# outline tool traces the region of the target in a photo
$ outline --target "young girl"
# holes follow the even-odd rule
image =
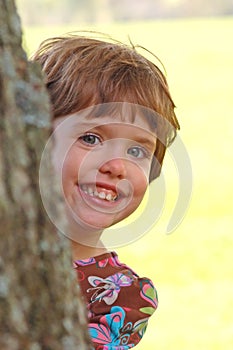
[[[46,78],[46,82],[51,101],[54,127],[53,139],[54,151],[54,163],[60,177],[68,222],[65,234],[70,238],[74,265],[87,307],[89,322],[89,331],[95,349],[109,349],[124,350],[134,347],[141,339],[146,329],[149,318],[157,308],[157,294],[152,282],[147,278],[141,278],[129,267],[119,261],[117,254],[102,244],[101,237],[103,230],[125,219],[137,209],[143,198],[149,182],[159,176],[166,148],[174,139],[179,125],[174,112],[174,106],[165,77],[157,66],[141,55],[133,47],[129,47],[118,42],[112,42],[76,35],[71,35],[64,37],[54,38],[44,41],[32,59],[41,63]]]

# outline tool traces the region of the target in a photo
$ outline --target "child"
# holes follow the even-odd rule
[[[88,310],[89,330],[95,349],[109,349],[124,350],[134,347],[143,336],[150,316],[157,308],[157,298],[156,291],[150,279],[140,277],[130,268],[119,261],[116,253],[107,249],[101,241],[101,235],[104,229],[123,220],[136,210],[142,200],[149,182],[159,176],[166,148],[174,139],[179,125],[174,112],[174,105],[164,76],[157,66],[141,55],[135,49],[120,43],[76,35],[48,39],[40,46],[33,59],[41,64],[46,77],[46,82],[51,101],[54,127],[54,161],[60,172],[67,216],[69,225],[66,234],[70,238],[74,265]]]

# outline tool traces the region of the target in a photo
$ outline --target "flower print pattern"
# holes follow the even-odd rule
[[[90,288],[86,291],[88,292],[95,291],[91,298],[92,303],[93,302],[97,300],[101,301],[102,299],[106,304],[110,305],[113,304],[116,300],[120,291],[121,287],[130,286],[132,283],[132,278],[121,273],[117,273],[104,279],[96,276],[89,276],[88,279],[89,283],[95,288]]]
[[[95,258],[90,258],[86,259],[78,260],[78,264],[79,266],[83,266],[93,264],[95,263]],[[77,265],[75,260],[74,264]]]
[[[149,318],[147,317],[148,318],[141,319],[136,322],[135,323],[133,327],[133,331],[138,333],[140,337],[141,338],[142,338],[146,330],[148,323]]]
[[[74,267],[76,268],[79,266],[84,266],[88,265],[95,264],[97,268],[103,268],[108,265],[110,265],[114,267],[120,267],[125,266],[127,269],[127,265],[121,263],[116,253],[115,252],[111,252],[113,253],[108,254],[107,253],[108,257],[100,259],[96,258],[90,258],[79,260],[74,261]]]
[[[127,350],[133,347],[133,344],[127,344],[127,340],[129,339],[130,334],[126,334],[122,335],[120,331],[123,327],[125,318],[125,312],[123,308],[114,305],[111,309],[109,314],[101,317],[99,324],[89,323],[89,332],[94,343],[105,345],[101,349],[111,350],[115,349],[120,350]]]
[[[80,276],[79,284],[86,302],[89,322],[89,330],[93,345],[93,350],[126,350],[130,349],[139,343],[146,330],[149,318],[157,307],[157,294],[152,282],[146,278],[141,278],[128,266],[120,262],[115,252],[109,252],[93,258],[82,260],[77,260],[73,263],[77,271],[77,276]]]
[[[102,268],[103,268],[108,264],[109,260],[108,259],[105,259],[101,260],[97,262],[96,261],[97,267]]]
[[[141,297],[148,302],[151,306],[140,308],[140,312],[141,311],[147,314],[152,315],[157,307],[158,303],[157,300],[157,298],[158,300],[156,291],[153,286],[152,282],[149,280],[145,279],[145,281],[146,282],[142,283],[142,287],[140,293]]]

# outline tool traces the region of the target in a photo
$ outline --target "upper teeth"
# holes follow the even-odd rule
[[[107,192],[107,193],[103,191],[98,192],[97,189],[87,185],[81,185],[81,189],[84,190],[82,191],[92,196],[98,197],[98,198],[107,200],[108,201],[114,201],[117,197],[117,195],[113,195],[112,193]]]

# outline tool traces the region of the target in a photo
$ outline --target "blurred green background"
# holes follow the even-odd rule
[[[163,18],[141,19],[126,21],[105,22],[68,24],[47,24],[33,25],[27,21],[23,22],[24,46],[29,55],[35,50],[43,39],[73,30],[98,30],[126,42],[129,35],[134,44],[140,44],[155,53],[165,65],[171,92],[177,107],[176,111],[181,125],[180,135],[187,149],[192,164],[193,174],[193,182],[192,199],[184,219],[177,229],[169,235],[165,235],[165,229],[175,205],[178,190],[176,168],[168,152],[164,165],[163,172],[167,187],[165,208],[159,221],[144,237],[132,244],[117,250],[122,261],[126,262],[140,274],[152,278],[158,290],[159,300],[159,308],[151,319],[146,334],[136,349],[141,350],[159,349],[164,350],[231,350],[233,346],[233,223],[232,215],[233,199],[233,158],[232,153],[233,125],[233,16],[188,18],[167,18]],[[19,12],[23,10],[22,1],[19,0]]]

